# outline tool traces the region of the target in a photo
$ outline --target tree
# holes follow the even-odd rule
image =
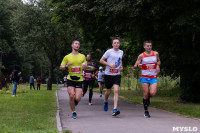
[[[145,1],[141,0],[112,0],[108,1],[102,0],[95,1],[85,0],[81,1],[63,0],[51,0],[52,5],[55,6],[54,19],[61,22],[70,17],[74,17],[79,21],[85,41],[87,42],[91,42],[93,51],[95,49],[96,45],[102,49],[106,49],[108,46],[109,38],[116,35],[121,37],[128,42],[127,43],[125,48],[137,49],[139,43],[141,46],[143,41],[151,39],[153,42],[153,47],[161,53],[162,67],[166,74],[176,76],[180,76],[181,82],[181,90],[182,92],[181,99],[194,102],[200,102],[200,90],[199,88],[200,84],[199,79],[200,81],[200,56],[198,42],[200,41],[198,37],[200,33],[200,28],[199,24],[200,18],[200,11],[199,7],[200,3],[198,0],[193,0],[189,1],[185,0],[178,1],[152,0]],[[134,56],[129,56],[129,58],[136,58]]]
[[[10,46],[11,44],[12,46],[12,34],[10,24],[11,13],[9,9],[10,7],[9,5],[10,1],[8,0],[4,0],[6,1],[0,1],[0,72],[3,69],[5,69],[4,61],[3,58],[7,58],[6,57],[9,53],[11,49]]]
[[[29,51],[32,53],[37,50],[44,53],[43,56],[46,56],[48,60],[47,59],[48,74],[49,72],[47,90],[51,90],[52,88],[53,74],[53,70],[60,64],[63,57],[63,54],[65,54],[71,51],[71,47],[69,47],[73,39],[79,38],[79,31],[74,24],[76,24],[76,22],[72,19],[68,19],[68,23],[66,23],[56,24],[51,21],[53,9],[47,6],[48,2],[48,0],[41,0],[39,1],[31,1],[27,4],[20,7],[17,11],[15,16],[15,20],[13,26],[15,30],[16,34],[16,42],[18,46],[20,49],[24,49],[24,51]],[[46,65],[46,63],[43,62],[43,65]],[[42,59],[42,56],[38,58]],[[72,33],[76,33],[77,34],[72,34]]]

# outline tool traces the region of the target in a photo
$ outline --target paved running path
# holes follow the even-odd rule
[[[150,113],[152,118],[143,118],[143,105],[131,104],[123,101],[119,101],[119,109],[122,113],[116,117],[111,116],[112,112],[113,104],[112,98],[109,99],[109,110],[106,112],[103,111],[103,101],[104,97],[100,98],[98,93],[94,93],[92,103],[93,101],[93,105],[91,106],[88,105],[88,93],[84,96],[79,104],[76,109],[77,113],[77,119],[71,119],[71,110],[69,106],[69,99],[66,87],[58,86],[62,89],[58,90],[58,100],[60,108],[60,113],[61,125],[63,130],[70,130],[74,133],[172,133],[176,132],[181,133],[186,133],[186,131],[181,132],[180,128],[173,132],[173,127],[184,127],[189,128],[194,131],[188,131],[191,133],[200,133],[200,119],[193,119],[180,116],[166,111],[154,109],[155,108],[149,108]]]

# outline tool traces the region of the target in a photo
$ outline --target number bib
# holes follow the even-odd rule
[[[74,66],[76,67],[71,67],[71,72],[74,73],[80,73],[81,71],[81,70],[80,66]]]
[[[119,69],[116,69],[110,68],[109,72],[112,73],[118,73],[119,71]]]
[[[147,64],[146,66],[147,70],[151,71],[156,68],[156,64]]]
[[[85,77],[87,78],[91,78],[92,76],[92,74],[90,73],[85,73]]]

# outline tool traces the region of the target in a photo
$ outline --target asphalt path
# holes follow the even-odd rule
[[[94,93],[92,103],[94,104],[91,106],[88,105],[88,98],[89,100],[88,91],[86,94],[81,100],[76,109],[77,115],[77,119],[72,119],[72,112],[69,105],[69,97],[67,91],[67,87],[59,86],[61,89],[57,91],[57,95],[59,106],[59,114],[60,124],[63,131],[70,130],[74,133],[175,133],[189,133],[200,133],[200,119],[189,118],[176,114],[166,111],[156,109],[150,107],[149,110],[151,118],[144,118],[143,113],[144,115],[143,106],[138,104],[133,104],[120,100],[118,104],[118,109],[120,110],[121,114],[117,116],[112,116],[113,104],[113,100],[111,96],[109,99],[109,106],[107,112],[103,111],[103,106],[104,96],[100,97],[98,93]]]

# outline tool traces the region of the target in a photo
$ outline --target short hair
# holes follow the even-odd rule
[[[77,40],[75,40],[73,41],[72,42],[73,45],[75,42],[76,41],[81,42]]]
[[[90,57],[92,61],[92,55],[90,53],[85,56],[90,56]],[[86,60],[87,60],[87,59],[86,58]]]
[[[143,45],[144,47],[146,43],[151,43],[152,45],[152,41],[151,40],[147,40],[145,41],[144,41]]]
[[[119,37],[116,37],[112,38],[112,44],[114,40],[119,40],[120,43],[120,38]]]

